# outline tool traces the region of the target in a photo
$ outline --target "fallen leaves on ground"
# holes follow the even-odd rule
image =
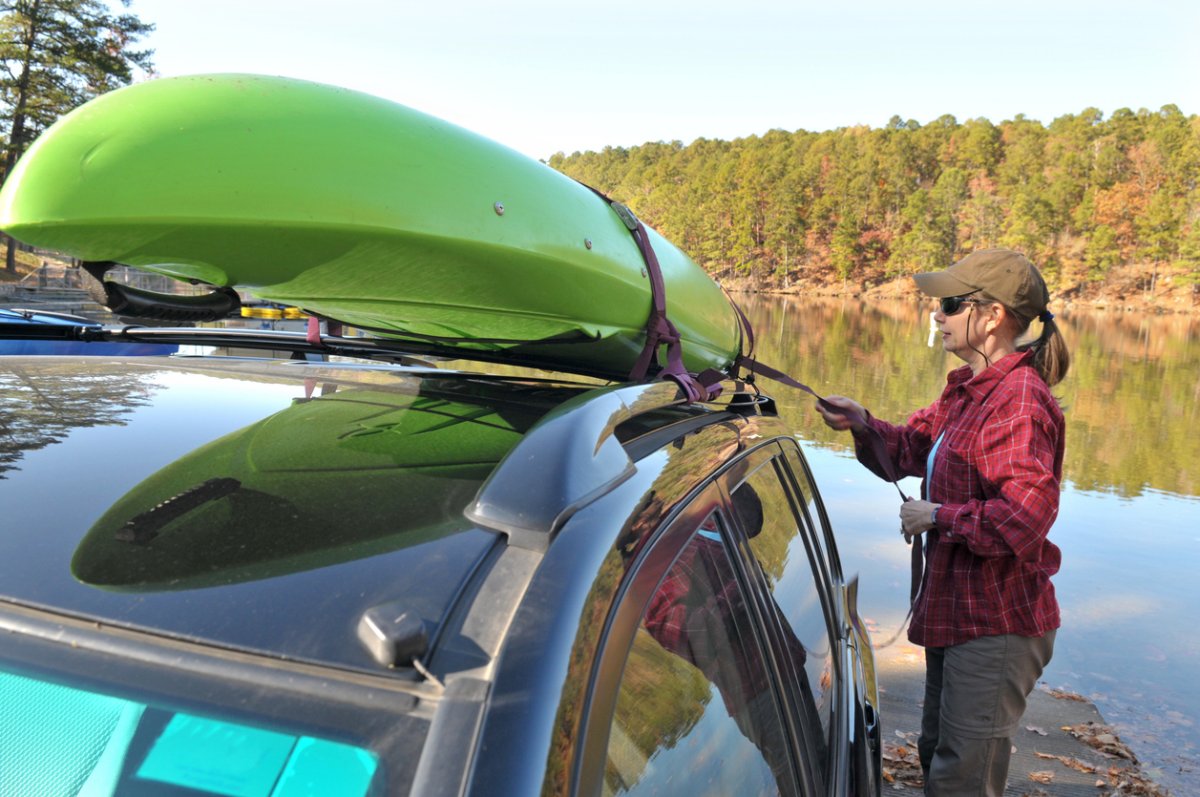
[[[920,763],[916,740],[918,734],[914,732],[906,733],[896,730],[895,734],[903,741],[896,743],[885,740],[882,753],[883,763],[883,780],[896,788],[907,787],[921,791],[924,787],[923,773]]]
[[[1102,767],[1092,764],[1070,756],[1044,753],[1035,751],[1035,756],[1041,759],[1048,760],[1055,760],[1069,768],[1081,772],[1090,774],[1102,771]]]
[[[1170,792],[1150,779],[1134,766],[1095,764],[1074,757],[1033,751],[1038,759],[1055,761],[1063,766],[1076,771],[1097,776],[1095,783],[1097,797],[1171,797]],[[910,789],[922,792],[924,784],[916,742],[919,734],[895,730],[896,742],[883,741],[883,780],[895,790]],[[1136,758],[1109,726],[1091,721],[1072,726],[1062,726],[1063,730],[1108,758],[1119,757],[1137,765]],[[1049,785],[1055,782],[1055,773],[1051,769],[1029,772],[1029,780],[1036,784]],[[1047,792],[1035,786],[1032,791],[1023,792],[1023,797],[1047,797]],[[1029,730],[1036,732],[1040,730],[1029,726]]]
[[[1137,764],[1138,760],[1134,754],[1117,736],[1111,727],[1103,724],[1092,722],[1086,722],[1070,726],[1063,726],[1062,729],[1087,745],[1106,755],[1125,759]]]
[[[1043,753],[1035,751],[1035,757],[1045,760],[1054,760],[1071,769],[1087,774],[1095,774],[1100,776],[1094,784],[1097,789],[1112,789],[1098,793],[1105,797],[1170,797],[1169,792],[1136,769],[1123,766],[1109,766],[1093,764],[1070,756]],[[1037,776],[1051,773],[1031,772],[1030,779],[1040,783],[1050,783]],[[1095,726],[1101,728],[1106,726]]]
[[[1091,701],[1079,694],[1062,689],[1050,688],[1046,690],[1048,694],[1057,699],[1086,703]]]
[[[1128,768],[1114,766],[1109,768],[1107,775],[1108,785],[1112,787],[1112,791],[1104,793],[1104,797],[1170,797],[1170,793],[1163,787],[1154,782],[1137,770]]]

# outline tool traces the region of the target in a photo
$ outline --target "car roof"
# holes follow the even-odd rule
[[[543,714],[553,706],[532,697],[526,677],[541,682],[529,654],[555,668],[567,660],[577,614],[562,615],[571,630],[549,620],[545,608],[603,578],[629,544],[632,521],[647,536],[680,505],[647,499],[660,472],[669,495],[681,501],[745,449],[786,433],[769,400],[742,383],[724,382],[721,399],[690,405],[673,381],[601,385],[511,368],[489,375],[435,367],[385,343],[338,340],[329,348],[386,362],[218,356],[0,356],[0,412],[8,424],[0,444],[0,501],[6,529],[0,536],[0,623],[14,633],[3,666],[72,685],[82,682],[136,701],[289,728],[371,747],[386,763],[390,789],[437,793],[462,780],[478,738],[474,726],[487,694]],[[303,357],[321,356],[325,343],[238,330],[163,331],[154,342],[239,345]],[[68,338],[111,342],[124,336],[75,327]]]
[[[573,511],[621,482],[633,469],[624,442],[683,419],[701,419],[711,408],[681,406],[672,382],[601,387],[556,379],[472,374],[439,369],[356,362],[317,363],[232,357],[0,357],[0,407],[13,418],[8,442],[0,445],[0,497],[8,529],[0,538],[0,599],[115,625],[296,660],[378,673],[384,660],[358,639],[364,619],[379,607],[401,607],[421,618],[423,633],[433,640],[488,558],[507,545],[542,551]]]
[[[545,413],[586,389],[578,385],[500,379],[398,368],[206,358],[25,358],[0,358],[0,405],[13,421],[9,439],[0,449],[0,504],[5,507],[6,533],[0,536],[0,597],[9,601],[200,641],[350,668],[378,671],[379,665],[354,638],[361,617],[373,607],[399,601],[419,614],[434,632],[473,570],[503,538],[467,520],[462,513],[491,471]]]

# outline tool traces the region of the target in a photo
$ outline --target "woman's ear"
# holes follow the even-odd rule
[[[986,306],[985,332],[991,333],[1001,329],[1004,325],[1011,315],[1006,307],[1002,304],[998,302],[994,302]]]

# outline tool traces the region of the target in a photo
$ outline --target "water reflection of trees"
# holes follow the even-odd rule
[[[1197,320],[1189,317],[1157,317],[1112,313],[1076,314],[1067,319],[1075,361],[1062,395],[1068,410],[1067,476],[1078,488],[1094,490],[1112,490],[1123,496],[1135,496],[1147,488],[1185,495],[1200,495],[1200,477],[1196,464],[1200,454],[1200,438],[1192,432],[1200,415],[1200,344],[1196,340]]]
[[[1200,320],[1189,316],[1146,316],[1142,314],[1074,311],[1060,313],[1059,319],[1074,358],[1068,379],[1056,389],[1067,409],[1068,432],[1065,477],[1079,489],[1113,492],[1130,498],[1150,489],[1191,496],[1200,495],[1200,477],[1195,463],[1200,459],[1200,436],[1190,433],[1200,414]],[[756,328],[759,358],[788,372],[823,393],[837,393],[859,398],[877,416],[898,421],[939,394],[947,371],[961,363],[940,350],[940,344],[928,348],[929,305],[910,300],[872,301],[853,299],[833,301],[803,300],[764,296],[738,296]],[[769,384],[766,389],[779,399],[781,413],[804,437],[821,446],[849,450],[849,440],[825,428],[811,408],[812,400],[793,390]]]
[[[49,360],[22,361],[7,359],[0,367],[0,480],[6,472],[15,468],[25,452],[37,450],[61,441],[74,429],[123,424],[122,416],[147,403],[152,389],[145,380],[131,375],[128,370],[98,362],[57,364]]]

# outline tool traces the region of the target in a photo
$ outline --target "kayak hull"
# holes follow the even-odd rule
[[[114,261],[185,280],[243,289],[260,299],[298,306],[312,313],[389,335],[440,339],[450,348],[530,351],[567,369],[625,377],[640,351],[651,303],[650,280],[629,229],[607,203],[592,191],[532,159],[442,121],[380,98],[304,81],[241,75],[219,75],[157,80],[112,92],[60,119],[25,155],[0,193],[0,228],[17,239],[88,261]],[[668,315],[683,337],[685,364],[692,370],[729,367],[739,347],[737,317],[717,285],[680,250],[650,230],[666,286]]]

